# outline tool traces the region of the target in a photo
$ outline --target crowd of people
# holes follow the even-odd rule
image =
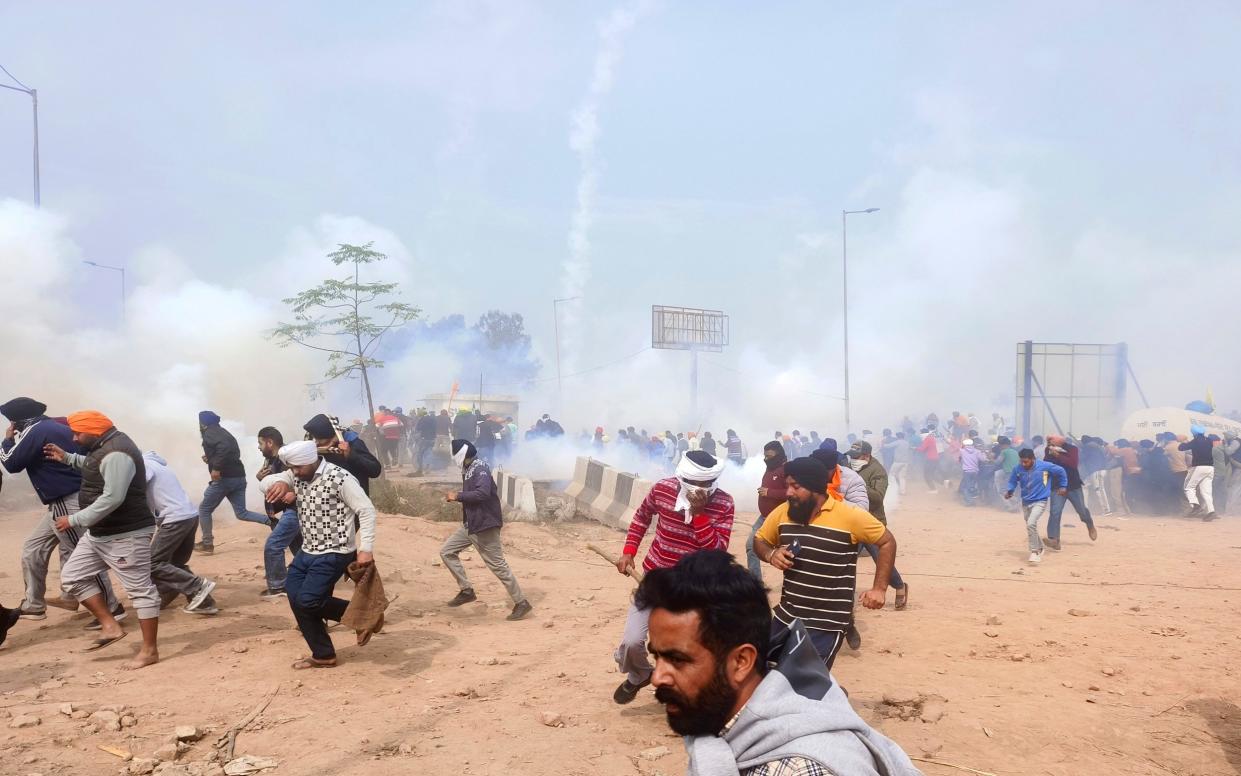
[[[116,598],[111,575],[124,587],[140,629],[143,645],[125,667],[136,669],[158,662],[158,613],[184,597],[184,613],[201,616],[218,615],[221,604],[213,595],[217,584],[190,569],[193,554],[214,554],[213,513],[227,499],[239,521],[263,526],[268,531],[263,548],[265,587],[257,596],[267,600],[285,599],[311,653],[293,664],[294,670],[337,665],[328,622],[341,622],[351,601],[334,596],[336,583],[373,564],[376,510],[369,497],[371,480],[384,474],[384,466],[358,432],[321,413],[305,422],[301,439],[287,442],[278,428],[264,425],[255,439],[264,463],[255,475],[266,511],[252,512],[246,506],[247,477],[238,442],[212,410],[200,411],[197,420],[207,483],[197,508],[164,458],[154,450],[145,452],[104,414],[93,409],[49,417],[45,403],[22,396],[0,405],[9,425],[0,448],[0,467],[10,474],[25,472],[45,509],[22,546],[21,559],[25,596],[16,608],[0,607],[0,643],[20,620],[47,620],[49,607],[72,612],[84,607],[90,614],[88,650],[104,649],[127,636],[123,623],[131,614]],[[462,589],[451,607],[476,598],[457,554],[471,545],[506,586],[515,605],[508,619],[522,619],[532,610],[505,561],[498,535],[502,520],[498,494],[488,465],[472,441],[457,439],[450,443],[452,459],[461,472],[462,487],[445,498],[462,505],[462,528],[445,542],[440,556]],[[47,579],[52,552],[60,554],[59,596],[47,596]],[[382,609],[366,628],[356,628],[360,646],[383,628]]]
[[[841,648],[860,649],[854,607],[885,608],[891,589],[897,611],[907,607],[911,589],[897,569],[897,540],[887,523],[888,493],[905,493],[912,468],[920,468],[929,493],[953,485],[963,507],[989,505],[1023,512],[1031,563],[1040,563],[1046,549],[1059,550],[1063,509],[1070,504],[1094,541],[1099,537],[1091,508],[1103,516],[1146,510],[1179,510],[1211,521],[1224,511],[1240,441],[1214,438],[1195,425],[1188,439],[1167,435],[1137,443],[1053,434],[1023,442],[996,414],[985,431],[974,415],[955,413],[943,427],[933,414],[917,430],[906,417],[896,429],[834,437],[777,432],[762,446],[763,471],[754,483],[759,513],[746,539],[744,567],[728,553],[737,506],[720,482],[728,467],[744,466],[750,452],[736,431],[648,435],[629,426],[610,439],[601,427],[577,440],[598,453],[639,453],[666,471],[635,511],[615,568],[640,580],[613,656],[624,678],[612,693],[615,703],[628,704],[652,684],[672,730],[686,737],[691,773],[812,774],[831,772],[917,774],[907,755],[857,717],[831,671]],[[0,607],[0,643],[19,620],[46,620],[49,608],[90,612],[88,650],[103,649],[127,636],[123,623],[129,615],[112,586],[113,574],[127,595],[143,641],[127,668],[137,669],[158,662],[159,612],[182,598],[188,614],[210,617],[229,602],[215,599],[216,584],[189,567],[193,554],[214,554],[213,512],[227,499],[239,521],[265,526],[263,599],[284,599],[310,651],[292,669],[331,668],[339,661],[328,624],[346,620],[351,601],[334,596],[336,584],[347,575],[356,580],[374,561],[377,512],[369,497],[371,480],[408,461],[423,472],[439,445],[463,483],[445,499],[462,505],[462,524],[441,546],[440,557],[459,588],[450,608],[478,600],[459,555],[470,547],[503,585],[513,606],[507,620],[521,620],[534,611],[505,557],[500,535],[504,520],[490,464],[511,455],[518,430],[511,418],[477,413],[380,408],[370,421],[347,426],[322,413],[304,423],[302,439],[288,442],[275,426],[262,426],[255,439],[264,463],[255,475],[266,509],[255,513],[246,507],[247,476],[238,441],[209,409],[197,415],[207,483],[197,508],[162,455],[142,449],[103,414],[90,409],[55,418],[36,400],[20,396],[0,406],[10,424],[0,450],[3,472],[25,472],[45,508],[20,553],[26,593],[17,608]],[[545,414],[523,435],[523,444],[564,437],[561,425]],[[779,602],[769,608],[761,564],[781,572]],[[874,560],[873,579],[857,596],[857,560],[863,552]],[[59,596],[46,595],[51,553],[61,556]],[[368,625],[355,628],[360,647],[384,627],[382,608]],[[639,565],[638,550],[651,530],[655,534]]]

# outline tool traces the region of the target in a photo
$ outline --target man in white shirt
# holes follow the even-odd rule
[[[143,454],[146,484],[146,499],[155,519],[157,528],[151,544],[151,577],[159,592],[162,606],[167,606],[180,595],[185,595],[188,602],[184,612],[199,615],[216,615],[219,610],[211,594],[217,583],[193,574],[187,566],[193,551],[198,525],[198,509],[193,506],[175,474],[167,465],[167,461],[151,450]]]
[[[323,461],[313,441],[288,443],[279,450],[279,457],[289,469],[264,478],[259,485],[269,503],[297,503],[297,514],[304,543],[289,567],[285,587],[290,605],[302,634],[311,650],[311,655],[291,665],[296,670],[337,666],[336,653],[324,620],[341,621],[349,602],[333,596],[334,587],[354,560],[363,565],[371,563],[377,512],[357,479],[342,467]]]

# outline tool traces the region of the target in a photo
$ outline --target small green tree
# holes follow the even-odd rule
[[[372,249],[373,243],[362,245],[341,244],[327,256],[336,266],[352,265],[352,277],[325,280],[317,286],[283,300],[291,309],[295,319],[290,323],[280,322],[270,335],[281,348],[296,344],[328,354],[327,380],[342,378],[360,378],[371,418],[376,414],[368,371],[384,367],[383,362],[373,356],[382,337],[389,332],[417,318],[421,310],[406,303],[388,300],[397,294],[398,283],[360,281],[360,266],[387,260],[386,255]],[[377,324],[375,316],[388,320]]]

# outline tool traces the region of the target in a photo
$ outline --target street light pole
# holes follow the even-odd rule
[[[124,323],[126,319],[126,290],[125,269],[122,267],[117,267],[84,260],[84,264],[107,270],[116,271],[120,274],[121,286],[122,322]]]
[[[563,415],[563,390],[561,369],[560,348],[558,317],[558,307],[560,303],[576,300],[580,298],[578,295],[573,297],[553,299],[554,317],[555,345],[558,389],[557,410],[558,415]]]
[[[846,436],[851,430],[850,397],[849,363],[848,302],[847,257],[847,216],[853,214],[868,214],[877,212],[880,208],[868,208],[863,210],[842,210],[842,281],[844,357],[844,400],[845,430]]]
[[[27,87],[15,78],[13,80],[18,83],[20,87],[0,83],[0,87],[27,94],[32,99],[33,133],[33,196],[36,207],[41,207],[39,150],[38,117],[38,109],[37,90]]]

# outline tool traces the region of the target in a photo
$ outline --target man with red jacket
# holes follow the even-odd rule
[[[634,515],[617,569],[621,574],[630,575],[634,568],[637,551],[652,521],[657,518],[656,533],[644,559],[643,570],[674,567],[683,556],[705,549],[727,550],[735,514],[734,499],[715,485],[725,466],[724,462],[701,450],[691,450],[681,457],[674,476],[657,482]],[[627,704],[633,700],[642,687],[650,684],[653,667],[648,658],[646,645],[649,611],[630,604],[623,635],[614,655],[618,667],[628,675],[613,694],[617,704]]]
[[[1067,490],[1064,496],[1054,491],[1050,496],[1050,505],[1046,545],[1057,551],[1061,549],[1060,534],[1061,518],[1066,502],[1072,504],[1081,521],[1087,526],[1089,537],[1092,541],[1097,540],[1098,533],[1084,499],[1083,482],[1079,469],[1080,449],[1064,436],[1048,435],[1044,459],[1063,468],[1067,475]]]
[[[758,508],[760,516],[753,525],[749,539],[746,544],[747,565],[751,573],[762,582],[760,559],[753,551],[753,539],[769,513],[786,500],[787,492],[786,480],[784,468],[787,458],[783,445],[779,442],[771,441],[764,446],[764,462],[767,467],[758,490]]]

